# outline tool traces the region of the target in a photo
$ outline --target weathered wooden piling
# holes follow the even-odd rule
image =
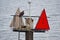
[[[27,31],[26,33],[25,31],[26,39],[27,40],[33,40],[33,32],[31,31]]]

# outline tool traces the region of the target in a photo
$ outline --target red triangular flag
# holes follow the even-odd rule
[[[38,30],[49,30],[50,29],[49,26],[46,14],[45,9],[43,9],[41,16],[40,16],[36,26],[35,29]]]

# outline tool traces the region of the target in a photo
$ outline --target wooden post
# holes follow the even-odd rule
[[[33,40],[33,32],[31,31],[27,31],[26,34],[26,40]]]

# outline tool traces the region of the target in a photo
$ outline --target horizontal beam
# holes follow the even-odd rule
[[[41,17],[39,16],[22,16],[25,17]],[[48,18],[50,18],[49,16]]]
[[[24,17],[40,17],[38,16],[21,16]],[[10,15],[13,16],[20,16],[18,15]]]
[[[24,17],[38,17],[39,18],[41,16],[21,16]],[[18,15],[10,15],[13,16],[20,16]],[[48,18],[50,18],[49,16]]]
[[[43,33],[47,30],[37,30],[33,29],[29,30],[17,30],[13,29],[14,32],[29,32],[27,31],[36,32],[43,32]]]

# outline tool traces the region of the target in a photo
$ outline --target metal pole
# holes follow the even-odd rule
[[[30,14],[31,2],[30,1],[28,2],[29,6],[29,18],[31,15]]]
[[[18,40],[20,40],[20,32],[18,32]],[[19,29],[17,30],[20,30],[20,21],[19,22]],[[19,19],[20,20],[20,16]]]
[[[20,40],[20,32],[18,32],[18,40]]]

